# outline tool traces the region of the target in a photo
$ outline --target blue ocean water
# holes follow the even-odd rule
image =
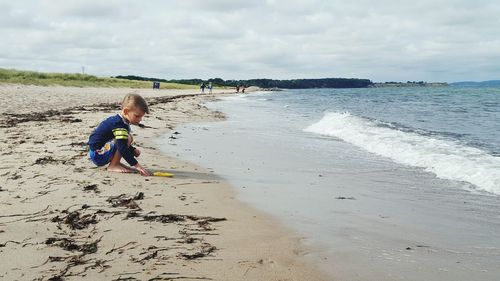
[[[481,88],[445,87],[425,88],[396,88],[307,90],[289,91],[282,94],[276,102],[292,106],[298,114],[307,115],[317,119],[323,113],[322,119],[305,129],[310,132],[339,138],[376,154],[390,158],[399,163],[420,167],[442,178],[472,183],[475,188],[496,194],[500,194],[500,94],[500,88]]]
[[[341,280],[497,280],[500,275],[500,194],[500,133],[497,128],[500,120],[500,88],[473,88],[441,87],[437,88],[387,88],[290,90],[229,96],[206,106],[226,113],[227,121],[212,123],[186,124],[178,127],[177,140],[166,137],[158,143],[166,152],[211,169],[232,183],[240,199],[278,218],[301,235],[315,250],[310,255],[321,265]]]

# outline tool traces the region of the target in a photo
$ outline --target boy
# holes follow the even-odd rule
[[[130,124],[138,125],[145,114],[149,112],[148,106],[146,102],[140,95],[134,94],[127,94],[122,101],[122,108],[121,113],[110,117],[101,122],[97,128],[91,134],[88,141],[89,149],[89,156],[93,163],[98,166],[103,166],[109,163],[107,170],[113,172],[129,173],[135,170],[126,166],[119,161],[123,158],[142,175],[150,177],[151,173],[142,167],[135,158],[140,155],[140,150],[132,146],[133,139],[130,133]]]

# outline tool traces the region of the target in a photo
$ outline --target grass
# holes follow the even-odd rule
[[[56,85],[72,87],[105,87],[128,88],[152,88],[152,82],[148,81],[130,80],[104,77],[100,77],[84,74],[58,73],[46,73],[31,71],[26,71],[11,69],[6,69],[0,68],[0,83],[22,84],[29,85],[49,86]],[[199,87],[196,85],[189,85],[174,83],[166,83],[162,82],[160,86],[163,89],[195,89]]]

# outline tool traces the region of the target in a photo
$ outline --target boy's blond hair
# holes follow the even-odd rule
[[[143,111],[144,113],[149,114],[149,109],[146,101],[141,96],[137,94],[131,93],[132,94],[127,94],[124,98],[122,102],[122,109],[126,108],[130,110],[130,109],[137,108]]]

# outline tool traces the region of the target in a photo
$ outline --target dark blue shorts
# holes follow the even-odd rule
[[[97,150],[90,150],[89,153],[89,157],[94,164],[98,166],[103,166],[109,163],[110,163],[111,160],[116,150],[116,146],[115,145],[114,140],[105,144],[101,149]]]

